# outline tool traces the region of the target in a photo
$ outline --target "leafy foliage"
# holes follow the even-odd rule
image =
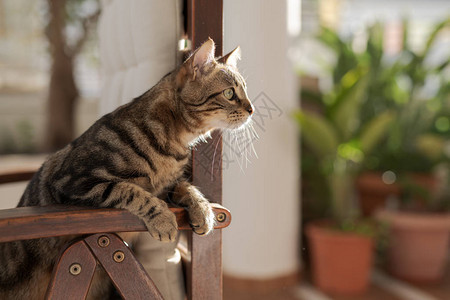
[[[450,161],[445,149],[450,139],[450,95],[450,84],[447,76],[450,54],[437,64],[431,65],[427,61],[436,39],[443,30],[450,28],[450,19],[446,19],[435,26],[421,51],[413,51],[409,44],[409,28],[407,20],[403,22],[403,45],[401,51],[394,56],[385,53],[383,41],[384,27],[382,23],[377,23],[367,29],[367,39],[364,51],[353,51],[354,38],[343,39],[335,31],[323,27],[317,39],[336,54],[336,63],[330,71],[333,84],[331,90],[323,92],[302,91],[303,98],[312,99],[312,104],[322,110],[320,114],[304,110],[295,113],[294,117],[301,128],[303,140],[312,153],[320,171],[327,180],[332,202],[332,215],[341,225],[358,215],[352,210],[353,179],[360,170],[394,171],[398,173],[415,171],[420,172],[430,172],[437,164]],[[438,87],[433,89],[428,88],[433,84]]]

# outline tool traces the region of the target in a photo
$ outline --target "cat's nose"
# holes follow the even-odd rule
[[[252,115],[254,111],[253,107],[251,104],[247,106],[246,111],[250,114],[248,115]]]

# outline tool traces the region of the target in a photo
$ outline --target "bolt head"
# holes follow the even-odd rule
[[[226,219],[226,214],[224,213],[219,213],[216,218],[218,222],[222,222],[221,223],[225,221]]]
[[[125,258],[125,253],[119,250],[115,252],[114,252],[113,256],[113,260],[118,263],[121,263]]]
[[[108,247],[110,243],[110,239],[106,236],[103,235],[98,238],[98,245],[103,248]]]
[[[71,274],[75,276],[80,274],[82,269],[81,265],[78,263],[73,263],[69,268],[70,275]]]

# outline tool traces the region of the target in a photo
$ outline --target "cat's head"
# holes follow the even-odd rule
[[[236,63],[240,56],[240,48],[238,47],[226,55],[216,60],[214,57],[215,46],[213,40],[209,39],[204,43],[181,65],[176,76],[176,81],[180,103],[198,123],[205,130],[209,130],[217,128],[226,129],[235,129],[240,127],[247,123],[253,113],[254,108],[248,97],[246,84],[244,79],[237,70]]]

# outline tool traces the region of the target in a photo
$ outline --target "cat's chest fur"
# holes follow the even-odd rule
[[[132,182],[140,186],[146,190],[153,193],[158,194],[164,190],[172,185],[176,181],[181,178],[185,170],[189,157],[180,161],[168,158],[164,160],[160,160],[157,164],[158,170],[158,174],[148,174],[148,177],[142,178],[135,178]]]

